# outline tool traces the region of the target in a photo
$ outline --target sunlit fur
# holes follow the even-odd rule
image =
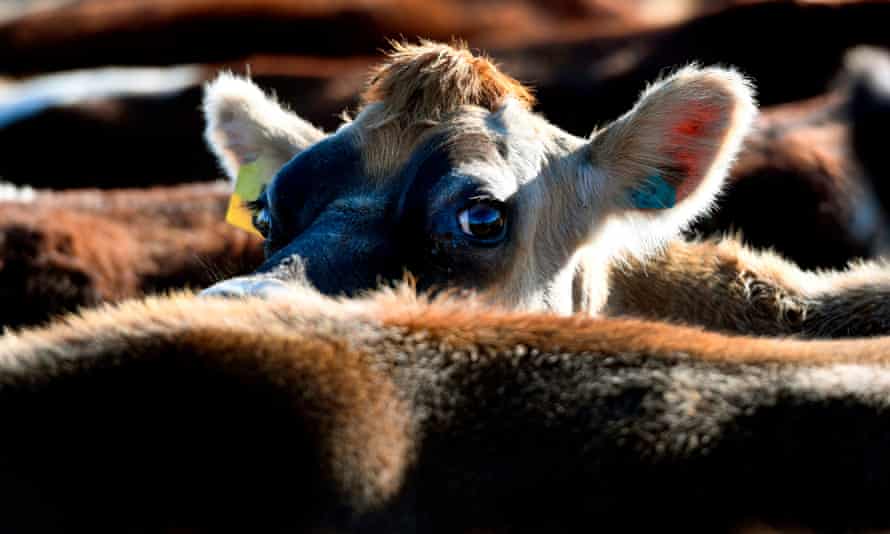
[[[520,82],[500,72],[490,59],[472,54],[465,44],[456,43],[452,46],[422,40],[418,44],[394,43],[384,62],[372,71],[361,97],[363,107],[354,128],[364,147],[365,167],[371,180],[385,178],[406,159],[426,130],[433,126],[449,121],[454,114],[470,106],[494,112],[509,99],[517,101],[525,109],[530,109],[534,102],[533,96]]]
[[[472,105],[491,110],[498,108],[507,97],[514,98],[529,110],[535,102],[531,92],[519,82],[500,71],[488,57],[473,55],[462,42],[450,46],[428,41],[422,41],[417,45],[395,42],[383,63],[374,69],[361,98],[363,105],[382,103],[381,122],[397,122],[406,123],[426,119],[441,119],[463,106]]]
[[[206,122],[205,138],[229,176],[235,178],[241,166],[264,156],[267,166],[278,168],[288,161],[294,154],[323,138],[324,133],[284,108],[274,99],[267,96],[254,84],[248,80],[229,74],[221,74],[207,91],[204,101]]]
[[[622,315],[700,325],[708,329],[757,335],[796,335],[815,338],[829,338],[886,335],[890,332],[890,267],[883,261],[854,263],[844,270],[804,271],[771,251],[757,251],[747,248],[735,237],[697,242],[672,241],[662,250],[644,259],[629,258],[614,263],[609,274],[609,299],[603,311],[608,315]]]
[[[417,45],[399,44],[372,75],[356,120],[344,125],[359,143],[370,187],[382,187],[421,142],[436,133],[451,137],[451,159],[456,167],[487,166],[497,178],[487,185],[496,198],[512,198],[518,205],[516,253],[491,284],[479,288],[502,304],[523,309],[641,315],[748,333],[806,333],[810,335],[853,335],[859,332],[854,324],[825,321],[837,326],[806,330],[789,317],[813,317],[826,315],[831,294],[863,285],[859,273],[805,274],[791,263],[755,254],[738,244],[684,243],[672,239],[686,224],[711,207],[756,112],[749,82],[732,70],[691,66],[674,72],[646,89],[633,109],[586,140],[568,135],[529,110],[534,100],[518,82],[498,72],[489,59],[473,56],[465,47],[423,42]],[[282,141],[295,155],[316,135],[304,136],[305,124],[262,97],[257,87],[227,75],[208,85],[205,109],[208,119],[208,138],[218,155],[237,145],[215,126],[226,108],[218,105],[221,93],[244,109],[275,109],[275,113],[244,112],[244,116],[265,118],[244,122],[248,139],[267,139],[265,132],[294,132],[291,137],[281,134],[271,146],[282,155]],[[679,202],[673,208],[642,210],[628,205],[627,192],[655,173],[676,187]],[[738,290],[752,279],[769,290],[769,299],[756,292]],[[792,281],[805,278],[820,286],[818,296]],[[702,258],[723,257],[718,269],[702,269]],[[236,174],[235,157],[222,157],[228,174]],[[778,303],[762,316],[752,312],[766,301]],[[786,310],[780,295],[803,295]],[[703,298],[717,309],[719,313],[702,311]]]

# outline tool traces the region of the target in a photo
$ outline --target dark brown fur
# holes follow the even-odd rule
[[[772,249],[804,269],[844,268],[851,260],[879,257],[887,245],[887,217],[865,176],[858,159],[850,150],[851,134],[863,121],[861,117],[850,117],[845,111],[851,100],[849,92],[837,90],[817,98],[769,108],[760,114],[728,179],[725,192],[718,200],[712,214],[695,224],[687,235],[718,235],[738,231],[744,243],[755,249]]]
[[[225,187],[208,184],[139,190],[122,190],[114,192],[87,191],[56,193],[38,193],[31,202],[0,202],[0,294],[4,303],[0,308],[0,325],[12,326],[43,322],[57,314],[74,309],[175,288],[205,286],[219,278],[254,268],[262,259],[261,243],[257,238],[224,222],[228,193]]]
[[[149,299],[66,319],[65,323],[0,339],[0,409],[5,433],[0,445],[0,493],[6,509],[0,520],[8,530],[22,523],[41,532],[140,525],[147,532],[186,524],[207,531],[237,528],[299,532],[565,532],[659,530],[719,532],[754,523],[825,530],[890,526],[883,497],[890,488],[890,464],[885,459],[890,391],[890,340],[806,342],[733,338],[665,324],[496,311],[470,301],[427,303],[399,292],[339,303],[308,292],[293,300]]]

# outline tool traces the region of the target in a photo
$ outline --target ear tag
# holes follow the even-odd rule
[[[262,190],[263,186],[269,182],[274,174],[274,170],[270,170],[268,164],[261,157],[254,161],[241,166],[236,181],[234,191],[231,196],[226,216],[226,220],[229,224],[256,234],[261,235],[259,231],[253,226],[251,212],[244,204],[257,199]]]
[[[630,199],[633,206],[640,209],[664,209],[673,207],[676,203],[676,191],[674,187],[666,181],[659,175],[655,174],[650,176],[634,190],[630,192]]]

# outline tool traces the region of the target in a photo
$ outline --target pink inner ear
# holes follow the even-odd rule
[[[703,137],[714,135],[715,128],[720,119],[721,113],[715,106],[698,103],[690,103],[677,111],[677,115],[681,117],[669,130],[667,146],[676,170],[680,175],[680,182],[676,186],[676,198],[677,202],[681,201],[691,194],[699,185],[704,177],[705,167],[710,163],[714,156],[713,152],[716,142],[703,142]]]

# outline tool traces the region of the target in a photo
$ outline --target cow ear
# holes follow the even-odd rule
[[[267,168],[278,169],[298,153],[323,138],[326,134],[295,114],[285,109],[273,98],[267,95],[248,79],[224,73],[205,86],[203,105],[206,122],[205,139],[230,178],[235,180],[242,165],[252,162],[262,157]]]
[[[595,133],[588,147],[587,156],[591,158],[592,172],[587,174],[597,178],[596,189],[603,193],[607,211],[634,225],[634,232],[651,241],[660,242],[673,236],[712,205],[722,186],[729,169],[756,114],[753,90],[747,80],[735,71],[718,68],[687,67],[654,84],[645,91],[633,109],[602,131]]]

